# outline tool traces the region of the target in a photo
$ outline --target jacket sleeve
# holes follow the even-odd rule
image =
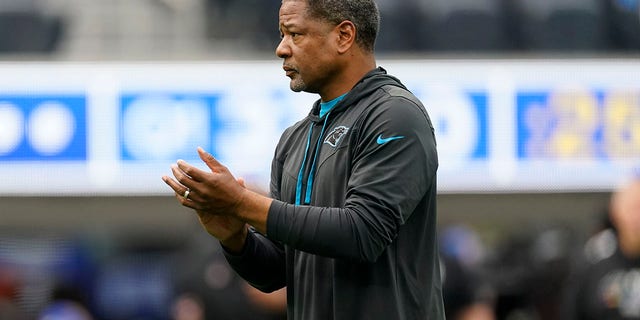
[[[282,246],[273,242],[251,228],[247,236],[246,242],[242,252],[236,255],[231,253],[225,249],[224,254],[229,264],[240,276],[256,288],[264,292],[272,292],[286,286],[285,259],[284,250]]]
[[[438,164],[433,127],[423,106],[406,97],[394,96],[375,106],[371,106],[372,110],[365,115],[360,129],[350,141],[354,150],[344,208],[329,208],[310,206],[297,206],[280,201],[274,201],[271,206],[267,222],[267,234],[269,238],[303,251],[328,257],[346,259],[359,262],[375,262],[397,235],[400,227],[405,223],[421,200],[427,195],[428,189],[433,187]]]

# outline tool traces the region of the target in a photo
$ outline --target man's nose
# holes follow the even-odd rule
[[[277,57],[281,58],[285,58],[289,56],[290,56],[290,48],[286,42],[286,37],[283,37],[276,48],[275,52]]]

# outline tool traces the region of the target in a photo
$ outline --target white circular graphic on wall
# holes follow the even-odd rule
[[[35,151],[43,155],[55,155],[65,150],[70,144],[74,134],[76,123],[73,115],[70,110],[60,103],[52,102],[44,102],[36,107],[31,114],[29,118],[28,133],[29,140],[31,145]]]
[[[131,157],[137,160],[166,160],[188,155],[197,158],[196,146],[206,146],[207,138],[210,127],[210,116],[206,102],[196,98],[179,100],[169,97],[155,96],[143,96],[131,102],[125,110],[123,116],[123,144]]]
[[[24,118],[22,113],[15,105],[8,103],[0,103],[0,155],[11,153],[13,151],[18,147],[24,133]]]

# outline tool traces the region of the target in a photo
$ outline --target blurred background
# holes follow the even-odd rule
[[[272,151],[282,130],[307,113],[315,95],[291,93],[274,51],[280,36],[276,27],[280,0],[0,0],[0,319],[284,319],[284,291],[266,295],[253,291],[228,268],[217,243],[204,234],[192,213],[181,207],[159,177],[170,173],[169,166],[179,158],[200,165],[195,150],[198,145],[212,152],[255,190],[266,192]],[[610,228],[609,199],[618,186],[640,174],[640,4],[638,0],[377,0],[383,17],[377,48],[380,65],[399,78],[425,103],[436,128],[439,151],[439,220],[446,307],[450,319],[562,319],[563,296],[574,265],[580,260],[588,239],[602,229]]]

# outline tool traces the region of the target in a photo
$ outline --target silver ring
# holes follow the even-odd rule
[[[188,199],[189,193],[190,195],[190,190],[188,189],[186,189],[183,195],[184,200],[185,199]]]

